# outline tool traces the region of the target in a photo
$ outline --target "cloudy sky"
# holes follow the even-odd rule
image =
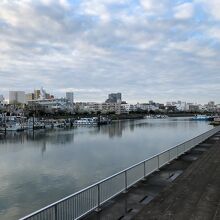
[[[89,101],[104,101],[109,92],[122,92],[124,99],[130,102],[152,100],[164,102],[172,100],[182,100],[205,103],[210,100],[220,103],[220,0],[214,0],[78,0],[0,0],[0,92],[7,97],[8,90],[24,90],[28,92],[42,86],[48,91],[58,96],[64,95],[65,91],[74,91],[76,100]]]

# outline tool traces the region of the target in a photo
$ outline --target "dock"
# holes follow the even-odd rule
[[[84,218],[84,220],[129,220],[133,219],[138,220],[200,220],[220,220],[220,134],[219,132],[213,136],[162,168],[159,171],[152,174],[129,189],[127,192],[116,197],[103,206],[99,212],[93,212]]]

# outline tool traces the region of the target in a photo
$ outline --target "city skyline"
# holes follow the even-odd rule
[[[61,96],[69,91],[73,91],[75,95],[74,100],[91,101],[102,101],[106,99],[106,95],[112,92],[121,92],[125,100],[130,103],[138,102],[145,102],[150,99],[164,103],[170,100],[186,100],[190,102],[205,103],[212,100],[219,104],[220,81],[219,70],[220,44],[219,13],[220,5],[217,0],[161,0],[159,4],[152,0],[89,0],[74,1],[62,0],[40,0],[32,1],[28,0],[12,1],[0,1],[0,89],[0,93],[8,98],[8,90],[32,91],[32,88],[44,87],[56,96]]]
[[[133,102],[128,102],[127,100],[123,99],[122,98],[123,94],[119,92],[114,93],[106,94],[105,100],[98,101],[96,100],[91,101],[91,100],[87,101],[79,100],[75,100],[75,93],[72,91],[67,91],[66,93],[59,97],[54,96],[53,94],[47,93],[47,92],[42,86],[41,89],[35,89],[31,91],[25,92],[27,91],[21,91],[9,90],[8,92],[8,96],[9,98],[7,98],[3,95],[0,92],[0,102],[5,102],[9,104],[10,104],[10,96],[11,96],[11,100],[20,99],[23,101],[20,103],[29,103],[27,102],[32,100],[59,99],[63,99],[63,98],[68,100],[72,103],[81,103],[79,102],[86,103],[112,103],[110,102],[116,103],[119,101],[126,104],[138,104],[155,103],[159,104],[160,103],[166,105],[181,103],[190,104],[202,105],[206,105],[210,103],[215,103],[212,105],[220,105],[220,103],[219,103],[214,100],[210,100],[206,103],[192,102],[188,100],[173,99],[167,100],[164,102],[159,102],[158,100],[146,99],[142,102],[141,102],[137,100]],[[44,94],[44,96],[41,95],[42,91]]]

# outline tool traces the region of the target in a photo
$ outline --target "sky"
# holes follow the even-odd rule
[[[177,100],[205,103],[212,100],[220,104],[220,0],[214,0],[77,0],[0,0],[0,94],[4,94],[7,99],[9,90],[23,90],[27,92],[43,87],[49,92],[58,96],[64,96],[66,91],[74,91],[76,101],[104,101],[110,92],[122,92],[124,100],[131,103],[152,100],[163,102]]]

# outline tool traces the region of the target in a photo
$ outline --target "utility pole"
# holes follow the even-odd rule
[[[4,121],[5,133],[5,137],[6,135],[6,129],[7,131],[6,126],[6,112],[4,115]]]

